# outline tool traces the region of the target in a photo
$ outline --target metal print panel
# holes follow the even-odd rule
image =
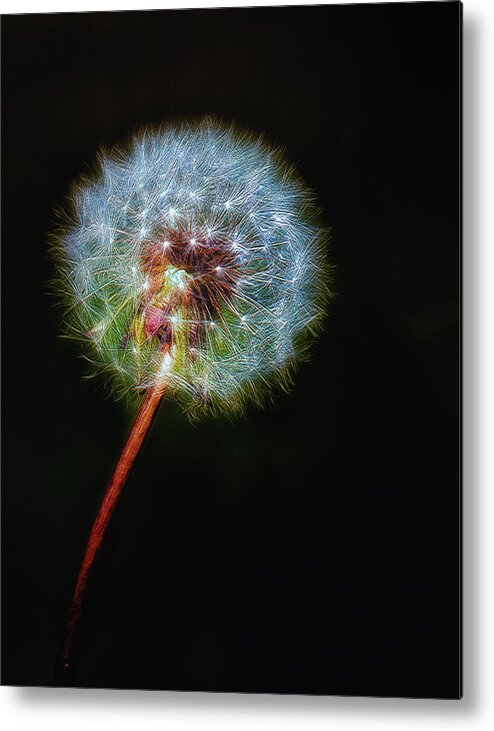
[[[2,16],[2,132],[3,380],[2,683],[25,685],[460,698],[460,350],[460,65],[461,5],[456,2],[406,3]]]

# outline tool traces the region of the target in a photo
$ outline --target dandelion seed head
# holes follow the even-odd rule
[[[260,403],[273,388],[289,388],[297,363],[307,355],[309,346],[321,325],[328,298],[327,231],[321,224],[312,193],[301,181],[279,151],[252,134],[209,118],[198,122],[147,130],[135,135],[128,146],[101,153],[94,177],[75,184],[63,226],[53,238],[58,267],[57,285],[66,301],[66,329],[89,348],[88,358],[96,368],[110,377],[116,395],[136,394],[161,381],[193,417],[209,411],[241,410],[249,399]]]

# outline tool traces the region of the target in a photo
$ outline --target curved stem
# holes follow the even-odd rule
[[[129,473],[145,439],[162,398],[164,391],[164,386],[160,384],[149,388],[143,401],[104,496],[90,533],[76,583],[71,605],[68,616],[62,659],[64,672],[70,668],[70,655],[72,643],[78,620],[81,612],[82,600],[92,565],[101,546],[104,536]]]

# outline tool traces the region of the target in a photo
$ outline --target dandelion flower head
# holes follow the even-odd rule
[[[285,160],[282,152],[268,145],[263,138],[209,118],[197,122],[144,130],[134,135],[129,145],[100,153],[94,174],[76,182],[54,242],[59,274],[57,285],[64,295],[67,334],[81,341],[94,372],[106,373],[117,395],[136,394],[161,382],[193,416],[205,411],[241,410],[247,401],[261,402],[274,388],[288,388],[297,363],[304,357],[321,323],[327,297],[326,231],[321,224],[313,195]]]

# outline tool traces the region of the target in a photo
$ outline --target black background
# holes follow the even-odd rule
[[[284,147],[302,175],[318,192],[326,223],[332,227],[331,261],[336,267],[330,315],[311,362],[301,368],[292,395],[279,397],[275,406],[231,422],[219,418],[191,426],[167,400],[128,484],[92,575],[75,648],[74,685],[238,691],[458,697],[459,691],[459,4],[452,3],[15,16],[2,18],[3,90],[3,553],[3,684],[52,685],[70,597],[89,528],[132,419],[122,404],[106,399],[103,386],[81,381],[85,366],[73,344],[58,338],[61,314],[46,291],[53,269],[47,251],[47,234],[71,181],[90,166],[99,145],[120,141],[139,124],[210,112],[259,132]]]

